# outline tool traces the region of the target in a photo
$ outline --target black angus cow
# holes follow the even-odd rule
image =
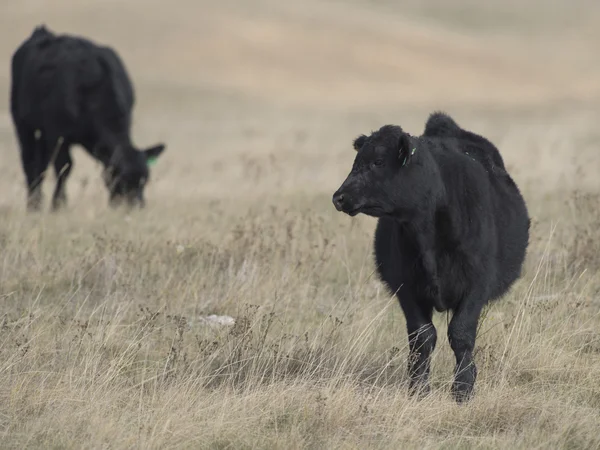
[[[448,339],[456,357],[455,376],[452,391],[457,402],[471,398],[477,374],[473,356],[477,325],[481,311],[486,303],[503,296],[520,275],[528,244],[530,221],[525,202],[517,186],[507,172],[498,149],[488,140],[459,126],[446,113],[434,112],[428,119],[422,136],[412,137],[398,126],[386,125],[369,136],[361,135],[352,143],[357,152],[351,172],[333,197],[335,208],[352,216],[361,213],[378,218],[374,246],[378,273],[385,284],[398,298],[406,318],[409,341],[409,362],[410,392],[429,393],[430,356],[436,344],[437,334],[432,322],[433,310],[454,312],[448,330]]]
[[[66,201],[65,184],[73,165],[70,153],[71,144],[79,144],[104,165],[103,177],[110,193],[110,205],[116,205],[125,200],[130,205],[144,206],[144,188],[149,178],[149,166],[164,150],[163,144],[139,151],[130,140],[131,114],[135,99],[133,87],[123,64],[116,52],[108,47],[98,45],[84,38],[67,35],[56,35],[42,25],[37,27],[15,52],[12,58],[11,113],[20,145],[22,162],[28,189],[28,210],[38,210],[41,206],[41,185],[48,166],[53,164],[57,180],[52,202],[53,209],[59,209]]]

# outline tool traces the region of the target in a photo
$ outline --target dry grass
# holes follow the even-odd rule
[[[50,6],[31,2],[15,3],[0,20],[5,40],[0,44],[3,60],[36,22],[47,19],[51,27],[88,32],[118,46],[136,77],[139,97],[135,135],[142,144],[164,139],[170,146],[153,171],[146,210],[129,215],[108,209],[98,168],[79,150],[68,189],[71,206],[62,214],[25,215],[23,179],[8,114],[0,122],[0,145],[5,163],[0,168],[0,424],[0,448],[426,448],[600,448],[600,258],[597,87],[586,90],[600,69],[581,56],[594,39],[583,22],[570,40],[556,30],[550,8],[536,17],[535,39],[510,43],[527,28],[501,16],[516,27],[500,39],[465,26],[464,34],[446,34],[473,20],[442,9],[432,12],[406,0],[404,9],[381,1],[376,8],[357,0],[342,8],[334,2],[309,2],[311,10],[262,0],[256,10],[230,0],[220,6],[184,2],[172,11],[153,1],[141,16],[135,0],[122,4],[119,14],[95,1],[83,6],[64,0]],[[364,217],[351,219],[336,212],[329,199],[352,165],[351,138],[392,121],[417,134],[432,108],[447,108],[461,123],[492,138],[500,147],[506,162],[525,195],[535,222],[524,275],[505,298],[487,308],[479,325],[476,355],[479,371],[475,400],[466,405],[455,405],[449,394],[454,359],[446,338],[447,316],[436,315],[439,343],[434,354],[431,397],[418,401],[407,396],[405,322],[399,307],[374,276],[371,245],[374,220]],[[234,326],[209,327],[201,318],[212,313],[235,317]],[[550,62],[538,45],[544,36],[553,43],[555,61]],[[397,20],[409,27],[377,27]],[[410,74],[394,61],[410,61]],[[573,23],[564,5],[556,11]],[[586,21],[598,10],[592,4]],[[51,193],[52,176],[44,188]]]
[[[156,213],[146,212],[132,217],[126,228],[118,213],[90,223],[69,217],[45,217],[43,225],[11,215],[3,223],[2,279],[4,312],[1,325],[0,404],[3,444],[10,447],[78,448],[83,447],[202,448],[398,448],[483,447],[596,448],[600,443],[596,428],[600,420],[600,321],[597,279],[568,269],[589,264],[589,253],[580,249],[578,241],[563,245],[543,235],[534,240],[527,272],[508,297],[487,309],[480,326],[476,357],[480,370],[476,399],[466,407],[453,404],[448,391],[454,359],[443,337],[434,356],[432,397],[419,402],[406,395],[405,359],[407,355],[403,319],[397,305],[371,276],[370,240],[366,230],[347,220],[326,217],[327,202],[318,200],[319,208],[286,211],[273,206],[223,224],[219,248],[208,239],[170,241],[148,237],[168,234],[166,222],[149,224]],[[233,327],[207,327],[198,317],[210,313],[230,314],[237,319]],[[598,198],[584,204],[576,201],[578,217],[596,208]],[[446,316],[435,318],[441,336],[445,336]]]

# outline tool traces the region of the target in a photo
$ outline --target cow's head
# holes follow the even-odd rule
[[[375,217],[392,216],[397,214],[399,210],[407,206],[404,197],[411,195],[411,183],[418,175],[414,173],[415,167],[411,162],[415,149],[410,136],[398,126],[386,125],[369,136],[361,135],[354,140],[353,145],[357,152],[351,172],[341,186],[334,194],[332,200],[337,210],[344,212],[351,216],[361,213]]]
[[[144,189],[149,180],[149,166],[153,164],[166,147],[163,143],[144,150],[139,150],[131,146],[118,146],[115,150],[104,172],[104,179],[110,194],[110,206],[117,206],[124,203],[131,207],[137,206],[141,207],[145,206]]]

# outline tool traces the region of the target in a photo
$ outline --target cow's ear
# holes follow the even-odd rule
[[[166,145],[162,144],[161,144],[154,146],[147,149],[142,152],[146,155],[147,165],[151,165],[155,163],[157,159],[164,150]]]
[[[357,151],[358,151],[361,149],[365,142],[367,138],[367,136],[363,134],[361,134],[361,135],[354,139],[353,144],[354,149]]]
[[[403,132],[399,138],[398,149],[398,156],[400,161],[403,166],[410,163],[411,158],[414,153],[414,151],[411,145],[410,138],[408,134]]]

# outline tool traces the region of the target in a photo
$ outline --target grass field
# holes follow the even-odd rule
[[[375,0],[284,2],[274,0],[207,2],[29,0],[3,7],[0,29],[0,153],[0,448],[152,448],[277,449],[600,448],[600,127],[599,5],[592,1],[486,2],[486,8],[474,0],[380,1]],[[446,337],[447,315],[434,317],[439,337],[432,368],[432,395],[420,401],[407,396],[405,321],[399,306],[373,274],[372,234],[376,220],[366,217],[350,218],[335,211],[330,198],[352,166],[352,138],[392,122],[417,135],[432,109],[449,111],[461,125],[485,135],[498,145],[509,169],[524,194],[534,222],[524,275],[505,298],[487,308],[480,322],[476,350],[479,373],[474,401],[457,406],[449,395],[454,359]],[[18,44],[42,21],[55,31],[81,33],[118,49],[137,86],[134,139],[141,146],[163,141],[169,146],[153,170],[145,210],[130,214],[109,210],[99,167],[80,149],[74,149],[75,167],[68,185],[69,207],[62,213],[25,214],[24,178],[8,109],[10,56]],[[235,325],[211,326],[203,318],[210,314],[233,316]],[[45,182],[46,210],[54,179],[51,175]]]

